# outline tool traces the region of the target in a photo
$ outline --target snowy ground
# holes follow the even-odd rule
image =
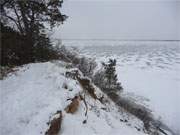
[[[66,100],[73,97],[77,94],[82,91],[82,89],[76,80],[73,80],[64,76],[66,69],[66,64],[61,62],[55,61],[57,62],[51,62],[31,64],[26,65],[19,67],[17,72],[8,75],[4,80],[0,80],[0,96],[1,94],[0,103],[0,113],[0,135],[37,135],[44,134],[48,127],[47,123],[51,117],[58,110],[63,110],[71,102]],[[63,115],[62,128],[60,134],[65,135],[120,135],[141,135],[145,134],[143,131],[143,125],[141,121],[123,111],[116,108],[114,104],[110,102],[105,105],[101,104],[100,102],[96,101],[87,95],[86,99],[89,109],[87,117],[85,117],[85,106],[82,101],[78,110],[75,114],[68,114],[63,111]],[[66,82],[68,89],[65,89],[63,86]],[[81,123],[85,120],[87,120],[86,124]],[[101,94],[101,92],[97,90],[98,93]],[[102,107],[107,109],[105,111]]]
[[[180,100],[180,42],[149,42],[143,41],[139,42],[117,41],[110,41],[106,40],[102,41],[96,40],[64,40],[62,44],[69,46],[73,46],[78,47],[82,54],[90,57],[94,57],[99,62],[108,60],[108,58],[117,58],[117,70],[119,79],[122,83],[126,95],[131,97],[135,97],[140,102],[145,104],[154,111],[155,115],[169,126],[176,132],[180,135],[180,108],[179,104]]]

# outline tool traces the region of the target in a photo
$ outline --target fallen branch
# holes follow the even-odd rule
[[[85,93],[83,98],[82,98],[86,108],[85,115],[86,117],[87,115],[88,108],[85,98]]]

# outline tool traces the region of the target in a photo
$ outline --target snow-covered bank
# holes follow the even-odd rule
[[[113,58],[117,59],[117,70],[119,79],[123,86],[125,90],[124,91],[126,95],[131,97],[148,106],[153,110],[155,115],[161,120],[169,126],[175,131],[180,134],[180,130],[179,126],[180,122],[180,108],[178,105],[180,97],[180,42],[132,42],[110,41],[96,41],[90,40],[88,41],[64,41],[63,44],[70,46],[74,46],[80,49],[81,53],[87,56],[91,57],[95,57],[98,62],[105,61],[109,58]]]
[[[64,74],[69,69],[66,69],[66,63],[57,61],[53,62],[40,63],[24,65],[23,67],[19,67],[17,72],[10,75],[3,80],[0,81],[0,93],[1,97],[0,102],[1,107],[0,122],[0,133],[3,135],[35,135],[44,134],[48,127],[47,123],[50,117],[58,110],[62,110],[71,102],[66,100],[73,97],[80,92],[83,91],[77,81],[69,78],[66,78]],[[89,108],[87,117],[84,116],[85,110],[85,105],[82,103],[80,103],[80,107],[74,115],[63,112],[63,116],[62,129],[60,134],[67,135],[82,135],[86,134],[93,135],[107,135],[111,134],[115,135],[119,134],[134,135],[141,135],[145,134],[143,131],[143,125],[141,121],[134,117],[126,113],[122,110],[117,109],[114,104],[110,102],[104,105],[88,96],[87,96],[86,100],[88,104]],[[68,89],[63,88],[64,84],[67,84]],[[87,118],[87,123],[83,125],[83,121]],[[106,108],[105,110],[101,108]]]

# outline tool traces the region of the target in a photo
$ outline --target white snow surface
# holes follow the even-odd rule
[[[64,40],[63,44],[67,46],[71,46],[76,47],[80,50],[81,54],[91,58],[96,58],[96,61],[100,64],[101,62],[108,61],[109,58],[115,58],[117,61],[117,68],[116,66],[119,81],[122,83],[124,90],[124,95],[134,99],[138,102],[144,104],[150,108],[158,119],[159,119],[169,126],[171,128],[178,134],[180,134],[180,97],[180,41],[175,42],[165,41],[135,41],[101,40]]]
[[[48,127],[47,123],[57,110],[62,110],[71,102],[66,99],[72,98],[79,93],[83,91],[77,81],[66,77],[64,75],[67,69],[66,67],[66,63],[58,61],[53,62],[39,63],[29,64],[16,68],[19,70],[17,72],[9,74],[7,77],[0,81],[0,107],[0,135],[37,135],[44,134]],[[88,114],[89,115],[85,116],[85,106],[82,101],[78,110],[75,114],[67,114],[64,110],[63,113],[63,117],[61,130],[59,134],[64,135],[120,135],[141,135],[146,134],[141,130],[143,130],[143,126],[142,122],[129,114],[128,114],[121,109],[119,110],[111,101],[105,105],[91,98],[90,96],[86,95],[86,100],[88,104]],[[67,83],[68,89],[63,88],[63,84]],[[82,124],[83,120],[87,120],[87,124]],[[129,122],[121,122],[120,119],[125,120],[125,119]],[[97,90],[97,94],[102,94],[98,89]],[[102,107],[107,109],[105,110],[101,109]],[[139,131],[135,128],[138,128],[142,131]]]

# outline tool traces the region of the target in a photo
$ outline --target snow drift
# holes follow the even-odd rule
[[[96,135],[100,134],[107,135],[112,134],[141,135],[146,134],[143,128],[143,123],[139,120],[133,116],[129,114],[122,109],[116,107],[112,101],[106,97],[107,101],[103,104],[98,100],[93,99],[90,95],[86,93],[86,100],[88,108],[87,116],[85,115],[86,105],[82,102],[80,102],[78,110],[73,114],[67,114],[64,110],[70,102],[68,99],[73,97],[83,92],[83,88],[80,85],[77,80],[72,79],[65,76],[65,72],[69,70],[66,63],[58,61],[53,62],[39,63],[24,65],[23,67],[19,67],[17,72],[8,75],[5,79],[0,81],[0,90],[1,96],[0,105],[1,103],[0,131],[2,135],[34,135],[45,134],[49,126],[47,124],[51,118],[58,110],[62,110],[63,119],[62,122],[61,129],[59,134],[68,135],[85,135]],[[96,91],[98,95],[104,95],[97,87]]]

